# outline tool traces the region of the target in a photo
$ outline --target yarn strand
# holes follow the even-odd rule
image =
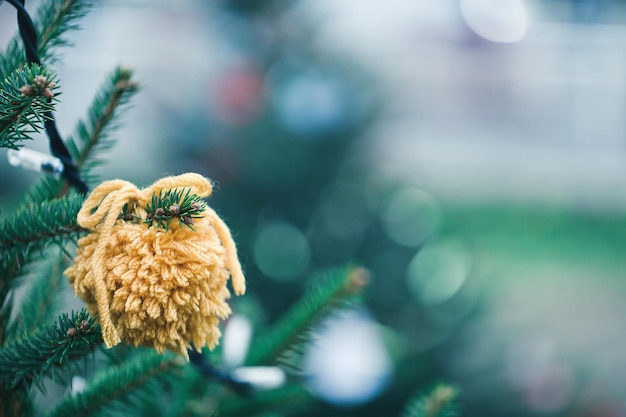
[[[229,229],[220,217],[216,213],[213,209],[207,208],[207,212],[209,213],[211,219],[210,220],[217,233],[220,240],[226,251],[227,260],[234,291],[238,295],[245,293],[246,288],[245,281],[240,262],[238,260],[236,247]]]

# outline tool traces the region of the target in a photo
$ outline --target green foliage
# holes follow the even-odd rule
[[[253,343],[246,363],[253,366],[271,364],[293,347],[306,341],[312,327],[330,312],[361,292],[367,282],[365,270],[356,268],[342,268],[331,271],[327,277],[314,284],[300,300],[271,327],[263,332]]]
[[[91,1],[81,0],[44,0],[39,7],[35,17],[34,22],[38,36],[38,51],[42,62],[49,62],[54,60],[52,54],[57,47],[68,44],[64,36],[67,32],[78,28],[76,21],[86,14],[91,4]],[[17,35],[9,42],[4,54],[0,55],[0,73],[4,76],[19,68],[25,61],[25,54],[19,38]]]
[[[52,321],[53,315],[56,311],[58,306],[59,293],[65,280],[63,273],[67,263],[64,254],[60,248],[55,248],[58,250],[48,250],[41,261],[29,276],[31,283],[29,290],[24,294],[19,311],[12,326],[11,333],[14,333],[18,329],[23,332],[29,333],[40,327],[42,323],[46,323]]]
[[[0,345],[5,338],[13,299],[9,296],[18,276],[24,272],[23,268],[33,260],[38,253],[51,243],[61,244],[67,239],[74,239],[82,229],[76,223],[76,216],[81,206],[83,197],[74,195],[62,199],[24,206],[11,216],[3,220],[0,224],[0,300],[4,301],[0,310]]]
[[[420,393],[414,396],[409,402],[403,412],[402,417],[452,417],[457,415],[457,406],[456,402],[458,395],[457,389],[447,384],[439,383],[432,387],[429,391]]]
[[[152,351],[140,351],[140,352],[117,366],[112,366],[104,369],[95,374],[84,391],[75,394],[71,393],[62,399],[49,413],[47,417],[87,416],[98,412],[105,407],[110,407],[121,404],[135,391],[154,378],[173,369],[181,366],[180,359],[172,355],[160,355]]]
[[[96,156],[114,143],[109,134],[118,126],[116,120],[130,100],[139,89],[137,84],[132,79],[133,71],[123,67],[116,67],[103,83],[94,98],[87,112],[87,119],[79,121],[73,135],[66,139],[68,148],[77,166],[85,178],[94,182],[97,178],[89,175],[91,170],[99,165],[100,161]]]
[[[93,100],[87,112],[87,118],[78,122],[74,134],[66,139],[68,149],[81,173],[84,180],[91,184],[95,183],[100,179],[91,172],[100,162],[98,155],[112,145],[114,141],[109,134],[118,126],[117,120],[133,95],[138,91],[138,86],[132,79],[132,70],[118,66],[105,80]],[[42,177],[40,181],[32,187],[26,195],[25,203],[40,202],[56,198],[66,193],[68,189],[61,180],[57,180],[50,177]]]
[[[311,393],[300,385],[296,384],[292,384],[274,390],[257,392],[252,396],[248,398],[236,397],[231,397],[221,401],[217,410],[213,415],[223,417],[236,417],[259,416],[273,411],[301,407],[305,404],[309,403],[312,399]]]
[[[76,22],[87,14],[92,5],[92,1],[80,0],[51,0],[42,2],[38,9],[34,19],[35,25],[38,35],[38,44],[39,54],[42,62],[54,61],[53,51],[60,46],[66,46],[69,44],[64,35],[70,31],[77,31],[80,27]]]
[[[21,208],[12,216],[0,223],[0,252],[2,265],[6,267],[16,263],[20,266],[33,249],[41,249],[51,242],[55,242],[60,244],[69,238],[74,238],[82,230],[75,220],[82,204],[83,197],[76,195],[72,195],[62,199],[47,201],[42,203]]]
[[[201,213],[206,210],[206,204],[200,195],[192,194],[190,188],[179,189],[160,191],[158,195],[153,194],[151,203],[147,204],[147,219],[143,220],[150,227],[155,222],[157,228],[163,228],[169,231],[170,222],[173,218],[177,219],[180,227],[186,226],[194,230],[194,218],[202,218]]]
[[[100,330],[95,321],[84,309],[70,315],[64,314],[54,323],[34,332],[15,339],[0,350],[0,381],[13,388],[27,386],[31,383],[41,384],[43,376],[49,376],[54,379],[60,375],[56,370],[66,370],[71,362],[83,357],[93,351],[102,342]]]
[[[55,75],[42,66],[34,64],[14,71],[5,78],[0,85],[0,147],[19,149],[23,140],[32,139],[30,134],[41,131],[46,117],[46,113],[54,110],[54,100],[50,100],[52,96],[52,90],[56,89]]]

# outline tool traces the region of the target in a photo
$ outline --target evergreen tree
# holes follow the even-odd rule
[[[54,124],[53,114],[62,85],[47,64],[54,61],[58,47],[65,45],[65,34],[76,27],[78,20],[88,11],[89,3],[79,0],[43,0],[32,22],[21,0],[8,0],[18,11],[19,32],[0,57],[0,147],[19,150],[33,133],[46,131],[54,158],[37,164],[46,173],[26,191],[16,209],[3,212],[0,229],[0,416],[46,415],[50,416],[107,415],[196,416],[207,415],[242,416],[300,413],[318,401],[308,387],[302,369],[302,349],[311,341],[323,320],[343,308],[357,304],[367,283],[365,270],[355,266],[343,266],[355,253],[360,260],[376,247],[346,248],[340,237],[318,235],[318,269],[298,269],[291,259],[276,258],[268,269],[283,261],[287,266],[272,270],[276,274],[310,274],[309,289],[295,303],[290,301],[269,312],[270,325],[255,319],[255,303],[240,300],[236,307],[253,322],[254,332],[245,358],[229,362],[227,346],[175,354],[121,344],[107,350],[101,320],[82,308],[67,311],[63,301],[70,292],[64,272],[76,259],[77,240],[89,232],[76,220],[89,194],[101,181],[93,168],[101,163],[101,152],[113,144],[115,122],[138,89],[131,69],[119,67],[112,70],[72,135],[62,140]],[[285,199],[297,189],[307,188],[297,204],[272,212],[290,222],[305,224],[313,214],[303,206],[314,202],[335,178],[350,144],[341,138],[355,136],[361,127],[352,126],[347,130],[335,133],[337,141],[317,141],[305,146],[293,146],[285,136],[277,136],[272,149],[287,156],[287,164],[268,165],[270,159],[256,159],[249,144],[241,146],[239,158],[248,158],[250,171],[244,173],[244,183],[236,184],[258,205],[242,204],[235,193],[224,188],[225,196],[216,200],[220,211],[232,210],[232,226],[245,243],[254,232],[253,217],[258,214],[258,206]],[[200,214],[201,200],[175,189],[153,194],[148,205],[149,217],[137,222],[133,208],[125,205],[118,218],[146,228],[193,228],[193,217]],[[406,402],[405,415],[420,416],[450,415],[457,391],[442,384],[408,402],[408,391],[421,387],[410,372],[390,386],[401,400],[394,413]],[[251,292],[267,310],[272,300],[261,284],[251,284]],[[260,381],[244,376],[251,369],[262,372]],[[263,283],[263,274],[250,266],[248,273]],[[245,347],[245,331],[235,335],[235,342]],[[410,356],[394,358],[399,364],[408,363],[415,358]],[[336,256],[322,257],[324,246]],[[277,130],[270,118],[264,128]],[[17,153],[18,163],[26,164],[24,155]],[[321,172],[315,161],[327,161]],[[293,170],[289,163],[301,164],[301,170]],[[9,13],[9,4],[4,4],[0,12]],[[49,161],[60,161],[61,169]],[[262,165],[270,170],[255,170]],[[321,266],[326,272],[318,277]],[[279,376],[286,372],[286,382]]]

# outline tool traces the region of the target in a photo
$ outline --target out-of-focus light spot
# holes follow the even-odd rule
[[[260,270],[267,276],[274,279],[286,281],[295,278],[306,270],[310,261],[310,249],[308,241],[302,232],[291,224],[280,221],[276,221],[262,227],[257,236],[254,244],[253,255],[256,263]]]
[[[478,35],[487,40],[500,43],[508,43],[520,41],[525,36],[527,29],[527,14],[524,6],[521,0],[460,0],[460,10],[464,20],[469,27]]]
[[[343,123],[347,115],[346,100],[342,85],[329,75],[322,72],[310,70],[299,74],[295,74],[288,78],[281,81],[273,97],[280,118],[284,125],[291,131],[302,135],[324,133]]]
[[[210,96],[212,106],[211,111],[212,116],[221,122],[227,125],[236,126],[247,124],[253,120],[260,114],[263,105],[264,81],[260,72],[252,63],[251,65],[232,68],[220,75],[215,87]]]
[[[252,334],[252,326],[249,320],[245,316],[239,315],[233,315],[228,321],[224,331],[222,355],[223,361],[226,366],[230,368],[234,368],[240,366],[244,363],[248,350]]]
[[[359,310],[346,310],[332,317],[324,322],[313,344],[308,347],[304,362],[304,367],[311,388],[321,399],[332,404],[348,406],[362,404],[369,401],[379,394],[389,383],[392,372],[392,364],[383,342],[381,333],[377,325],[366,312]]]
[[[252,384],[257,389],[273,389],[284,385],[286,378],[285,372],[280,367],[262,366],[257,367],[241,367],[232,371],[232,374],[236,380],[246,382]]]
[[[85,391],[86,387],[87,387],[87,383],[86,379],[81,376],[72,376],[71,387],[71,393],[73,394],[77,394],[82,392]]]
[[[407,279],[409,288],[422,304],[433,305],[442,303],[453,297],[459,290],[468,277],[471,270],[472,258],[468,248],[460,240],[447,240],[431,244],[420,250],[410,263],[407,270]]]
[[[418,246],[425,242],[438,228],[441,220],[441,211],[439,206],[435,200],[430,194],[418,189],[402,189],[393,195],[389,201],[381,214],[385,230],[389,237],[396,242],[400,244],[412,247]]]

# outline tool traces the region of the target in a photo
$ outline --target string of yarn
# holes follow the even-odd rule
[[[77,295],[84,300],[90,312],[99,319],[105,345],[109,348],[122,342],[138,346],[150,346],[161,352],[168,350],[187,356],[187,348],[214,347],[220,339],[219,320],[227,317],[232,312],[226,301],[230,296],[226,281],[231,278],[234,291],[239,295],[245,293],[245,281],[237,255],[235,244],[227,226],[211,208],[206,207],[201,217],[195,219],[193,229],[174,222],[167,228],[149,227],[141,221],[126,221],[121,214],[126,207],[133,207],[135,216],[145,220],[148,215],[147,208],[153,196],[169,190],[188,188],[190,192],[207,198],[213,190],[210,181],[198,174],[189,173],[160,180],[143,190],[126,181],[116,180],[104,182],[93,190],[82,206],[77,219],[79,225],[90,232],[79,240],[76,261],[65,272]]]

